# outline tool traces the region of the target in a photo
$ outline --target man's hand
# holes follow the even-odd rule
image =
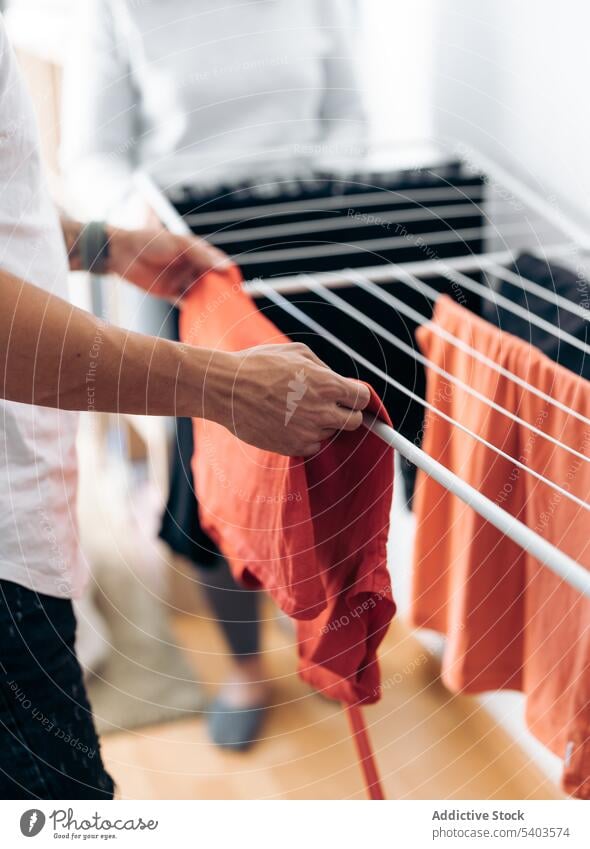
[[[177,302],[202,275],[212,270],[227,267],[229,260],[225,254],[202,239],[195,237],[174,235],[163,229],[126,230],[117,228],[108,228],[110,254],[108,270],[133,283],[151,294]]]
[[[370,396],[368,388],[358,381],[343,377],[330,370],[305,344],[292,344],[262,346],[231,354],[222,354],[224,378],[220,381],[218,368],[214,365],[211,374],[215,388],[205,379],[206,394],[217,407],[214,411],[205,401],[205,416],[221,423],[242,440],[264,449],[291,456],[309,456],[320,450],[320,443],[340,430],[356,430],[362,423],[362,410],[368,405]]]

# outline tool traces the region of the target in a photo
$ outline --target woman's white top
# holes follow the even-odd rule
[[[51,596],[78,597],[86,581],[86,570],[80,553],[76,515],[77,468],[76,449],[77,414],[0,400],[0,577]],[[37,132],[31,104],[6,35],[3,20],[0,14],[0,233],[0,269],[30,282],[63,298],[67,298],[67,256],[55,208],[43,179]]]
[[[211,185],[262,175],[299,173],[310,165],[357,162],[364,150],[366,124],[355,68],[355,44],[358,34],[354,0],[138,0],[78,0],[79,18],[73,34],[74,49],[66,65],[62,159],[70,187],[74,187],[78,201],[83,194],[86,214],[103,215],[120,202],[135,168],[148,170],[166,190],[179,185]]]

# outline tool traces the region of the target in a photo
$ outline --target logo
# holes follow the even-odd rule
[[[20,820],[20,828],[23,835],[27,837],[32,837],[38,835],[44,827],[46,820],[45,814],[40,809],[32,809],[23,813]]]
[[[307,389],[307,385],[305,381],[305,373],[303,368],[296,373],[295,378],[288,383],[289,391],[287,395],[287,408],[285,418],[285,426],[288,425]]]

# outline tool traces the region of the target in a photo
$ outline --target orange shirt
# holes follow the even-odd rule
[[[417,526],[411,610],[414,625],[435,629],[447,636],[443,665],[443,679],[452,691],[480,692],[485,690],[518,689],[526,694],[526,718],[531,731],[564,761],[563,785],[567,792],[590,799],[590,602],[432,479],[419,472],[415,504]],[[583,565],[590,569],[590,524],[587,511],[433,413],[427,414],[424,430],[424,450]],[[427,399],[434,406],[512,456],[586,502],[590,496],[590,464],[513,421],[431,370],[427,380]],[[444,296],[435,307],[436,324],[553,398],[590,419],[590,383],[555,363],[525,342],[490,325]],[[590,452],[590,427],[458,349],[425,325],[417,333],[424,354],[442,368],[539,429],[587,456]]]
[[[353,433],[342,432],[311,459],[289,458],[258,449],[242,442],[221,426],[205,420],[194,420],[196,451],[192,469],[199,498],[201,523],[227,557],[236,577],[247,586],[266,589],[285,612],[298,620],[300,674],[307,681],[331,697],[350,704],[369,703],[379,699],[379,674],[376,652],[395,610],[386,562],[386,552],[393,481],[393,450],[364,427]],[[242,290],[239,271],[235,268],[226,274],[210,273],[196,285],[184,304],[181,319],[181,339],[190,344],[236,352],[260,344],[276,344],[288,341],[257,308],[251,298]],[[387,415],[373,392],[370,408],[388,422]]]

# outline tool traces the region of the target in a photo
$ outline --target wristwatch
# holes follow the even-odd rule
[[[107,273],[110,250],[109,240],[106,228],[105,222],[98,221],[94,221],[85,225],[80,235],[78,244],[81,264],[81,270],[90,272],[97,275],[103,274]]]

